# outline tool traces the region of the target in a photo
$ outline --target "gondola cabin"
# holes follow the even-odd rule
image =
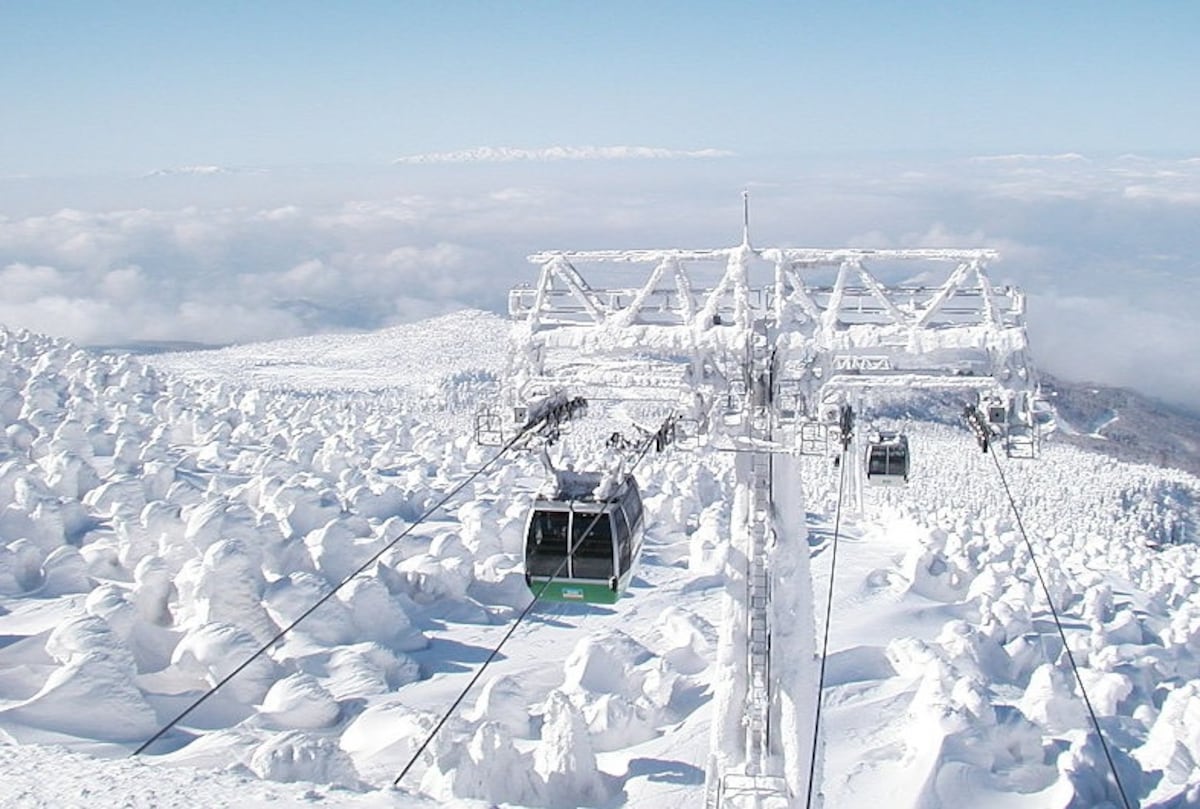
[[[554,601],[611,604],[617,601],[630,582],[640,554],[643,536],[643,508],[636,480],[627,473],[616,486],[601,487],[601,474],[571,473],[569,482],[561,473],[553,496],[536,497],[527,524],[525,554],[525,579],[535,596]]]
[[[880,433],[871,437],[866,452],[866,477],[869,484],[876,485],[903,485],[908,482],[910,465],[910,455],[907,437],[903,434],[893,433]]]

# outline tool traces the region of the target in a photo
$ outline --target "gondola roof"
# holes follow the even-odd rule
[[[563,470],[556,470],[554,486],[538,493],[537,500],[555,502],[594,502],[598,503],[611,502],[619,498],[633,479],[629,474],[618,476],[610,472]]]

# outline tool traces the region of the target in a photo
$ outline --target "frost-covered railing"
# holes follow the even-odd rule
[[[528,322],[534,330],[564,325],[689,325],[700,328],[771,315],[780,326],[792,319],[817,321],[827,328],[860,324],[897,325],[919,328],[977,323],[1001,327],[1023,326],[1024,298],[1014,287],[993,287],[984,268],[997,255],[992,250],[830,250],[779,248],[757,249],[744,245],[733,248],[697,251],[679,250],[544,252],[528,257],[542,268],[536,287],[512,289],[508,303],[511,316]],[[906,283],[888,286],[867,269],[867,261],[952,263],[956,265],[944,283],[934,286]],[[620,265],[648,266],[650,274],[639,287],[593,288],[580,273],[576,265]],[[700,288],[686,265],[722,264],[727,265],[717,284]],[[755,287],[749,276],[755,263],[773,268],[773,276]],[[816,284],[808,276],[837,268],[833,284]]]
[[[948,325],[976,322],[989,305],[994,306],[1002,325],[1017,325],[1024,314],[1024,296],[1020,291],[1010,287],[989,290],[979,286],[957,288],[953,296],[936,311],[926,316],[927,305],[941,289],[919,286],[903,286],[887,288],[886,293],[892,306],[881,303],[875,290],[860,286],[846,286],[841,291],[841,300],[837,301],[839,320],[846,324],[893,322],[916,324],[924,318],[923,326]],[[816,309],[824,313],[835,305],[836,288],[828,287],[809,287],[808,292]],[[778,297],[776,293],[771,295],[772,302]]]
[[[934,363],[905,364],[915,370],[932,370],[932,365],[946,365],[945,375],[979,375],[978,367],[966,368],[946,352],[985,352],[985,360],[1001,366],[1007,357],[1024,349],[1024,297],[1017,288],[992,286],[985,267],[997,254],[987,249],[931,249],[897,250],[778,248],[757,249],[746,244],[726,249],[542,252],[529,257],[541,270],[536,286],[511,290],[509,313],[527,328],[527,340],[536,347],[556,343],[542,332],[576,328],[604,333],[601,342],[618,348],[630,345],[628,330],[644,345],[647,333],[635,327],[655,327],[655,341],[711,349],[713,343],[735,344],[738,338],[729,331],[767,325],[789,346],[831,356],[850,355],[860,358],[829,363],[825,370],[889,370],[889,363],[869,361],[888,354],[941,355]],[[952,268],[941,284],[909,281],[888,285],[867,266],[898,267],[910,274],[913,263]],[[648,272],[640,286],[593,287],[580,271],[580,266],[627,275],[630,268]],[[708,272],[708,285],[697,284],[698,272]],[[672,339],[667,333],[673,326],[681,333]],[[576,346],[588,337],[565,341]]]
[[[688,325],[697,311],[696,299],[704,300],[715,291],[711,288],[696,290],[691,298],[675,290],[657,289],[647,291],[637,287],[588,289],[589,300],[586,304],[575,290],[553,288],[542,291],[529,287],[518,287],[509,292],[509,314],[522,321],[537,313],[539,327],[597,324],[613,318],[646,325]],[[918,286],[888,288],[893,307],[882,304],[874,290],[860,286],[846,286],[840,292],[841,299],[836,301],[834,286],[806,288],[814,312],[823,313],[837,306],[839,322],[845,325],[872,324],[916,324],[925,314],[925,306],[940,289]],[[975,323],[986,310],[988,294],[1003,326],[1019,326],[1023,320],[1025,305],[1023,292],[1011,287],[989,290],[977,286],[956,288],[954,296],[921,324],[928,327]],[[789,296],[773,286],[746,289],[747,300],[752,310],[765,313],[774,311],[787,303]],[[734,310],[732,300],[720,300],[714,310],[723,316],[731,316]]]
[[[706,250],[546,251],[528,257],[541,269],[536,285],[511,291],[508,308],[517,324],[511,377],[518,401],[564,385],[620,398],[651,387],[656,398],[671,388],[709,412],[744,411],[754,390],[800,419],[815,419],[832,397],[850,401],[868,389],[923,388],[961,391],[1005,406],[1013,430],[1032,430],[1036,378],[1028,357],[1024,297],[1018,288],[992,285],[986,267],[998,255],[991,249],[755,248],[746,241],[735,247]],[[771,369],[764,380],[751,380],[746,369],[751,334],[765,335],[771,347]],[[612,364],[636,362],[638,370]]]
[[[526,287],[511,289],[509,295],[509,314],[516,319],[526,319],[537,313],[539,328],[566,325],[587,325],[601,323],[610,318],[629,320],[629,325],[688,325],[696,311],[695,300],[672,290],[653,290],[645,292],[638,288],[589,289],[591,307],[582,302],[572,289],[548,289],[539,296],[538,290]],[[765,312],[770,306],[772,290],[760,288],[747,290],[751,309]],[[733,316],[733,302],[720,301],[714,311],[724,316]],[[698,293],[701,298],[711,295],[712,289],[703,289]]]

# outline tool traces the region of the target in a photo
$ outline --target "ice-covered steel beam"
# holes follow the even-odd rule
[[[647,300],[658,287],[659,281],[667,269],[678,267],[678,262],[672,259],[665,259],[657,265],[647,281],[635,295],[631,303],[619,313],[621,325],[630,325],[641,311]]]
[[[934,390],[965,390],[990,391],[1004,387],[992,376],[961,376],[913,371],[906,371],[901,373],[857,374],[838,373],[825,381],[823,387],[824,391],[843,390],[870,390],[888,388]]]
[[[965,279],[968,271],[972,267],[972,262],[962,262],[941,287],[916,322],[917,326],[924,327],[931,321],[950,298],[954,296]]]
[[[636,250],[568,251],[543,251],[528,256],[528,260],[532,263],[540,265],[559,259],[564,259],[571,262],[582,262],[657,263],[673,259],[679,261],[714,261],[727,262],[732,254],[739,252],[744,248],[740,247],[705,250],[660,249]]]
[[[986,261],[998,258],[998,251],[988,248],[921,248],[899,249],[839,248],[750,248],[752,253],[767,261],[838,265],[845,261],[892,260]],[[657,263],[672,258],[679,261],[727,261],[733,253],[744,250],[743,245],[738,247],[705,249],[666,249],[575,251],[542,251],[528,256],[529,262],[540,265],[560,258],[573,262]]]
[[[902,312],[895,305],[888,297],[885,288],[863,266],[861,262],[856,262],[852,265],[858,272],[860,279],[864,286],[877,300],[890,317],[893,323],[904,324],[910,319]]]
[[[766,260],[781,260],[799,264],[834,265],[846,262],[859,262],[867,260],[895,260],[984,261],[998,258],[998,252],[988,248],[974,248],[968,249],[948,248],[875,249],[859,248],[770,248],[757,251]]]

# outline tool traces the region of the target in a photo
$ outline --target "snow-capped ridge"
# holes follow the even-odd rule
[[[404,165],[461,163],[502,163],[523,161],[540,162],[568,161],[709,159],[729,157],[735,155],[731,151],[713,148],[686,150],[640,146],[555,146],[539,148],[491,147],[485,146],[466,150],[417,154],[404,156],[394,159],[393,164]]]
[[[251,174],[261,174],[266,173],[265,169],[258,168],[230,167],[208,164],[197,164],[155,169],[141,175],[145,178],[174,177],[182,176],[187,177],[210,177],[226,175]]]
[[[159,354],[151,359],[155,366],[192,378],[215,379],[258,388],[296,390],[308,392],[335,391],[409,390],[426,397],[435,392],[453,397],[490,385],[503,372],[507,359],[509,324],[503,317],[478,310],[463,310],[416,323],[402,324],[371,332],[314,335],[196,352]]]

